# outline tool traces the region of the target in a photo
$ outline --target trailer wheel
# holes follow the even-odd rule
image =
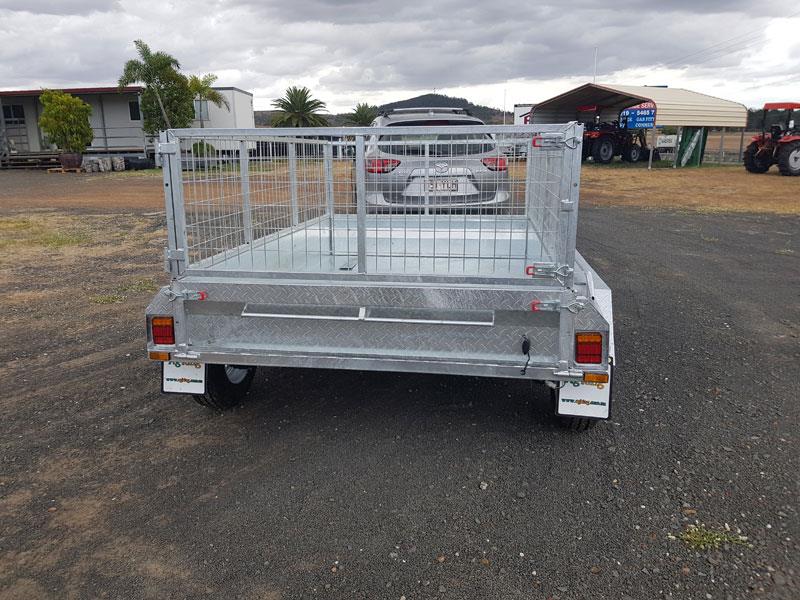
[[[623,150],[622,157],[623,160],[634,163],[639,161],[641,157],[642,153],[642,148],[637,144],[630,144]]]
[[[206,392],[202,395],[193,395],[194,400],[200,404],[219,412],[237,405],[245,399],[253,380],[257,367],[230,365],[208,364],[206,378]]]
[[[595,427],[598,419],[592,419],[580,417],[561,416],[557,414],[558,401],[557,390],[550,388],[552,410],[559,426],[566,429],[578,432],[581,432],[589,430]]]
[[[610,163],[613,159],[614,155],[614,144],[610,137],[603,137],[594,141],[592,148],[592,155],[594,162],[604,164]]]
[[[757,156],[759,150],[759,146],[757,142],[752,142],[746,149],[744,153],[744,164],[747,171],[754,173],[764,173],[768,171],[771,165],[771,159]]]
[[[796,176],[800,175],[800,140],[782,145],[779,151],[778,158],[778,166],[781,174],[787,176]]]

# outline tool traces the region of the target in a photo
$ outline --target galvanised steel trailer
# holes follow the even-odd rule
[[[330,368],[515,378],[539,381],[549,385],[556,415],[577,430],[609,417],[614,349],[611,291],[575,249],[581,162],[582,125],[570,123],[553,125],[218,130],[212,129],[171,130],[162,134],[158,148],[163,165],[168,241],[164,260],[172,282],[158,292],[146,311],[149,356],[163,362],[162,391],[192,394],[200,403],[219,409],[238,403],[246,394],[257,366]],[[382,203],[367,202],[380,184],[373,175],[389,171],[398,189],[380,188]],[[504,154],[522,138],[527,138],[525,153]],[[477,171],[482,163],[492,172],[493,182]],[[493,202],[479,203],[488,185]]]

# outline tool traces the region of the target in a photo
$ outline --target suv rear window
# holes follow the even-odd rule
[[[487,134],[446,134],[426,133],[428,134],[394,135],[383,135],[379,137],[378,147],[381,152],[398,155],[411,156],[424,156],[426,142],[429,146],[429,156],[435,157],[450,156],[460,156],[485,153],[494,151],[496,147],[491,136]],[[393,123],[388,126],[436,126],[467,125],[482,125],[481,121],[447,120],[419,120]],[[397,145],[381,144],[379,142],[404,142]]]

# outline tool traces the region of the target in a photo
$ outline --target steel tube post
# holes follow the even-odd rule
[[[356,160],[355,164],[356,176],[357,227],[357,248],[358,256],[357,271],[360,273],[366,273],[366,191],[365,168],[365,144],[363,135],[356,135]]]
[[[745,128],[742,128],[741,131],[740,136],[740,140],[738,156],[738,162],[742,162],[743,158]]]
[[[720,135],[719,158],[719,164],[724,163],[724,143],[726,128],[722,126]]]
[[[335,248],[334,240],[335,233],[334,224],[335,209],[334,198],[333,173],[333,147],[329,142],[323,146],[323,167],[325,183],[325,190],[328,220],[329,230],[329,249],[332,256]]]
[[[682,134],[683,127],[678,127],[676,135],[676,139],[674,152],[673,165],[673,169],[677,168],[679,156],[680,145]]]
[[[297,167],[296,144],[293,142],[288,142],[288,153],[290,186],[291,220],[293,226],[297,226],[299,223],[299,213],[297,189]]]
[[[648,170],[652,170],[652,165],[655,143],[655,137],[656,139],[655,130],[654,126],[651,130],[651,136],[649,152],[648,165]]]
[[[239,145],[239,152],[240,172],[242,195],[242,208],[244,232],[245,243],[251,244],[253,238],[253,232],[251,202],[250,197],[249,168],[249,156],[247,142],[242,140]]]

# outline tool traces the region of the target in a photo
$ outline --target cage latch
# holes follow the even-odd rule
[[[177,299],[202,301],[207,299],[208,295],[206,291],[192,290],[184,290],[176,292],[169,288],[165,288],[163,292],[171,302]]]
[[[159,142],[157,148],[158,154],[165,155],[170,155],[177,154],[179,149],[179,142]]]

